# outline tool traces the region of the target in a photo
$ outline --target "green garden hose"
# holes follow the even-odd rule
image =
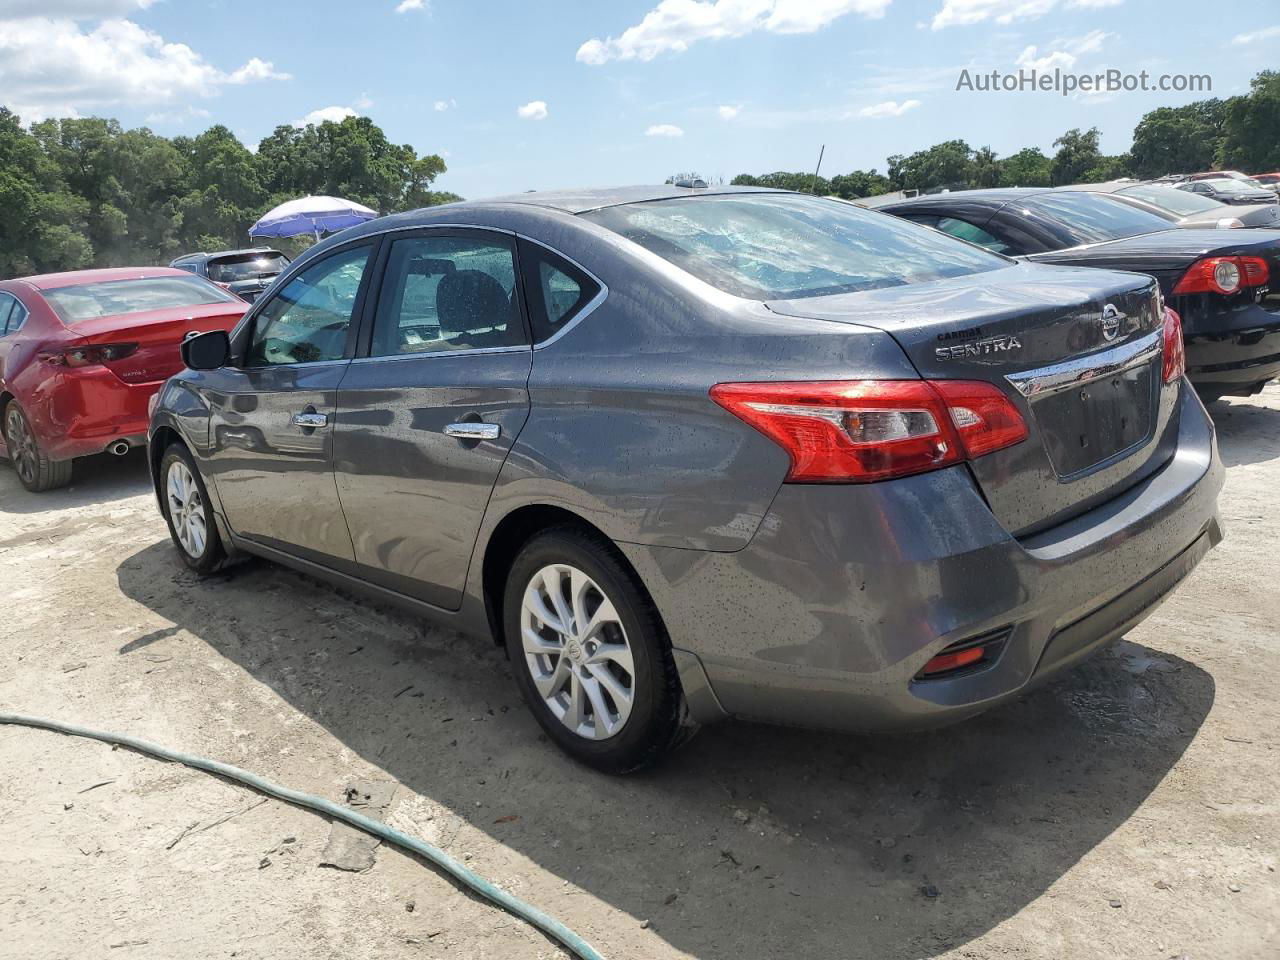
[[[284,787],[237,767],[173,750],[135,737],[96,730],[48,719],[0,712],[0,724],[21,725],[120,745],[149,756],[203,770],[237,782],[257,791],[335,819],[423,857],[479,895],[542,931],[582,960],[603,960],[602,956],[589,944],[562,923],[498,887],[461,864],[442,850],[332,801]]]

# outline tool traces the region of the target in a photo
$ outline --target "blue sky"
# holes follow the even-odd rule
[[[1243,92],[1257,70],[1280,67],[1280,8],[1257,2],[1172,0],[641,0],[634,2],[463,0],[274,0],[0,0],[0,101],[30,117],[105,114],[170,135],[224,123],[251,145],[279,124],[350,111],[370,115],[394,141],[444,155],[449,168],[437,186],[471,197],[535,188],[657,181],[678,170],[717,175],[811,168],[825,142],[824,175],[885,165],[885,158],[956,137],[1006,153],[1031,144],[1048,151],[1054,137],[1070,127],[1100,127],[1105,152],[1124,150],[1137,119],[1150,108],[1200,99],[1204,94],[1159,92],[1063,97],[1056,93],[973,93],[954,90],[961,69],[1015,71],[1020,63],[1091,73],[1105,68],[1210,74],[1218,97]]]

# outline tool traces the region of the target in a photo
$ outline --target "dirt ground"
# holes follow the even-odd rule
[[[7,604],[0,626],[0,707],[136,735],[241,766],[296,788],[338,799],[353,780],[395,781],[389,823],[438,845],[576,929],[610,958],[1064,958],[1280,958],[1280,587],[1280,386],[1213,409],[1229,477],[1221,504],[1229,535],[1167,604],[1115,648],[1053,685],[974,721],[931,734],[869,739],[728,723],[707,729],[657,772],[616,780],[574,766],[547,743],[520,702],[501,653],[266,563],[252,562],[213,582],[197,582],[178,562],[149,490],[142,455],[81,463],[72,489],[32,496],[0,469],[0,568]],[[100,744],[27,729],[0,726],[0,956],[18,958],[554,958],[564,953],[522,923],[463,893],[431,868],[385,846],[364,874],[319,867],[329,822],[207,775]]]

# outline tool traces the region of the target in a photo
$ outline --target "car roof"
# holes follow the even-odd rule
[[[273,253],[283,255],[280,251],[270,247],[252,247],[209,252],[200,252],[185,255],[175,258],[173,262],[198,261],[204,259],[214,259],[222,257],[259,253]]]
[[[691,188],[665,184],[538,191],[505,195],[449,205],[453,207],[464,207],[470,204],[521,204],[539,206],[576,214],[618,205],[690,197],[756,193],[793,193],[789,191],[760,187],[730,186]]]
[[[1015,200],[1067,191],[1059,188],[1047,188],[1029,187],[1025,188],[996,188],[954,191],[923,195],[898,201],[887,206],[899,207],[922,206],[941,201],[945,202],[952,199],[961,199],[965,201],[978,201],[994,206],[1001,206]]]
[[[191,277],[189,273],[175,268],[154,266],[150,267],[106,268],[62,272],[15,278],[37,290],[48,290],[93,283],[167,276]]]

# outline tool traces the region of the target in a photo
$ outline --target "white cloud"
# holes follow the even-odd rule
[[[185,110],[159,111],[148,114],[144,120],[149,124],[162,124],[183,125],[191,119],[205,120],[211,117],[211,112],[206,109],[188,106]]]
[[[338,123],[349,117],[359,116],[356,110],[345,106],[333,105],[312,111],[293,123],[295,127],[304,127],[308,125],[318,125],[324,122]]]
[[[615,59],[648,61],[665,52],[683,52],[700,40],[738,37],[759,30],[781,33],[809,33],[820,29],[836,19],[854,12],[870,18],[880,18],[892,0],[663,0],[638,23],[615,37],[588,39],[575,54],[578,61],[592,65],[599,65]]]
[[[443,112],[457,107],[455,99],[451,98],[447,100],[436,100],[433,105],[435,111],[439,112]]]
[[[1280,37],[1280,25],[1278,25],[1236,35],[1231,42],[1235,45],[1245,45],[1262,40],[1270,39]]]
[[[735,119],[739,114],[742,108],[741,105],[722,105],[718,107],[718,113],[720,118],[727,121]]]
[[[859,116],[872,118],[895,117],[901,116],[907,112],[920,106],[922,101],[915,99],[909,99],[899,103],[891,100],[865,107],[858,111]]]
[[[538,100],[534,100],[517,108],[517,114],[521,119],[542,120],[548,116],[548,108],[545,101]]]
[[[429,10],[429,0],[402,0],[395,9],[396,14],[403,14],[407,12],[422,10]]]
[[[934,16],[931,23],[932,29],[937,30],[950,26],[975,24],[990,19],[999,24],[1006,25],[1020,19],[1033,19],[1044,15],[1060,5],[1069,8],[1096,9],[1118,5],[1124,0],[943,0],[943,6]]]
[[[287,75],[277,72],[270,63],[257,58],[228,73],[207,62],[201,54],[184,44],[167,42],[161,36],[127,20],[105,20],[92,29],[83,29],[72,19],[28,18],[4,21],[0,34],[0,87],[7,102],[27,105],[25,116],[70,115],[124,105],[157,106],[217,95],[223,87],[274,79],[287,79]]]
[[[1051,71],[1055,69],[1070,70],[1075,66],[1081,56],[1099,51],[1106,40],[1114,35],[1101,30],[1095,30],[1081,37],[1061,39],[1056,39],[1048,44],[1044,56],[1037,56],[1038,48],[1034,45],[1027,46],[1014,62],[1016,66],[1043,72]]]
[[[684,133],[683,129],[673,124],[656,124],[648,127],[646,131],[646,136],[655,137],[659,137],[676,138],[683,137]]]
[[[358,110],[362,111],[367,110],[374,105],[374,101],[363,91],[354,103],[354,107]]]

